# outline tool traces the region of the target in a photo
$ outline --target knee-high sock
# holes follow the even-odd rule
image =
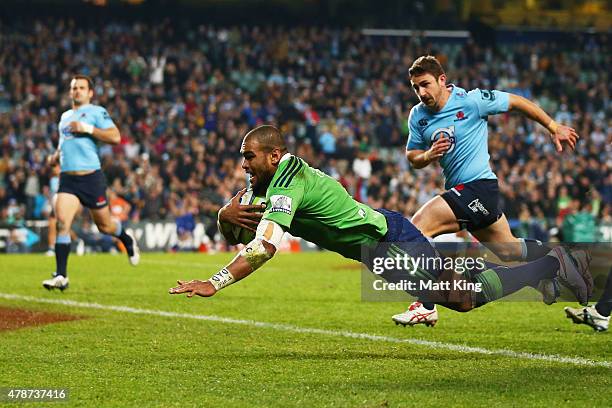
[[[612,309],[612,268],[611,268],[608,275],[606,285],[604,288],[604,291],[601,296],[595,307],[600,314],[604,316],[610,316]]]
[[[67,262],[70,251],[70,247],[71,241],[70,235],[58,235],[56,239],[55,247],[56,269],[56,274],[67,277]]]
[[[118,238],[125,246],[129,256],[133,256],[134,255],[133,250],[133,245],[132,238],[128,235],[127,234],[123,228],[121,222],[117,220],[116,223],[116,230],[114,236]]]
[[[518,238],[521,243],[522,254],[521,259],[527,261],[532,261],[536,260],[545,256],[553,249],[548,246],[543,244],[540,240]]]
[[[527,286],[536,287],[539,281],[543,279],[551,279],[555,277],[560,264],[557,259],[551,256],[547,256],[535,261],[522,265],[514,267],[497,266],[472,276],[474,281],[481,283],[482,291],[476,294],[477,302],[480,306],[513,293]]]

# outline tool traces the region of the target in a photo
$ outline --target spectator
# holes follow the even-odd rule
[[[407,136],[407,114],[417,99],[404,79],[414,56],[433,52],[431,44],[421,37],[386,39],[364,36],[355,30],[235,27],[231,28],[184,25],[169,20],[159,23],[94,21],[84,29],[63,18],[50,18],[25,25],[9,20],[0,25],[3,46],[0,50],[0,98],[7,109],[0,112],[0,222],[13,223],[21,210],[34,217],[36,198],[50,177],[43,161],[57,138],[58,107],[67,106],[64,87],[69,74],[86,71],[95,78],[96,98],[122,126],[122,144],[101,150],[104,170],[114,191],[130,203],[129,219],[173,219],[184,214],[186,196],[198,203],[192,214],[197,221],[213,219],[218,208],[246,183],[238,154],[242,137],[250,127],[266,122],[278,125],[289,138],[291,149],[310,163],[331,173],[355,196],[370,203],[412,215],[421,201],[439,192],[440,170],[434,166],[416,173],[406,165],[403,152]],[[473,43],[437,43],[438,53],[457,76],[449,79],[464,88],[485,87],[517,91],[531,96],[556,119],[575,127],[582,138],[577,147],[576,159],[558,162],[551,157],[546,132],[518,116],[502,115],[489,119],[491,161],[499,178],[507,214],[518,220],[523,201],[527,205],[529,225],[538,224],[542,229],[561,225],[565,209],[572,198],[585,198],[594,187],[601,198],[591,208],[599,219],[612,203],[612,139],[609,68],[612,61],[609,33],[567,41],[561,48],[555,43],[505,44],[483,47]],[[581,53],[579,66],[572,56]],[[528,234],[536,233],[536,227],[527,229]],[[582,53],[587,42],[590,53]],[[372,154],[358,152],[366,147]]]

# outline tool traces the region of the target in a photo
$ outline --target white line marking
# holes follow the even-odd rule
[[[219,268],[223,266],[225,262],[211,263],[190,262],[176,261],[161,260],[143,259],[141,258],[140,264],[164,265],[173,266],[206,268]],[[268,271],[280,270],[280,267],[268,266],[261,270],[270,270]]]
[[[301,327],[291,325],[221,317],[212,315],[201,315],[135,308],[126,306],[104,305],[103,304],[65,300],[39,298],[15,294],[0,293],[0,298],[11,300],[17,300],[42,303],[55,304],[74,307],[104,310],[136,314],[200,320],[242,325],[305,334],[317,334],[338,337],[344,337],[365,340],[394,343],[403,343],[422,346],[434,349],[448,350],[463,353],[472,353],[521,359],[536,360],[585,366],[612,368],[612,362],[584,358],[513,351],[508,349],[489,349],[455,344],[409,338],[397,338],[372,334]]]
[[[217,268],[224,263],[223,262],[215,263],[211,263],[189,262],[177,261],[159,260],[145,259],[141,259],[141,263],[158,265],[181,266],[198,267],[202,267],[206,268],[209,267],[213,267]]]

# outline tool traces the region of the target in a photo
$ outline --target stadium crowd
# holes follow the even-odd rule
[[[581,138],[575,153],[556,154],[545,130],[518,115],[504,114],[489,118],[491,163],[499,178],[507,216],[524,236],[546,239],[552,226],[568,232],[574,217],[582,215],[595,223],[612,223],[612,135],[609,67],[612,62],[608,36],[576,36],[574,43],[498,44],[493,48],[480,46],[473,42],[428,42],[423,37],[372,38],[350,29],[232,27],[191,26],[168,21],[161,23],[103,23],[84,27],[67,18],[0,26],[4,46],[0,50],[0,222],[7,224],[47,217],[50,173],[44,160],[55,148],[59,115],[70,106],[67,91],[72,73],[83,73],[95,78],[95,102],[106,107],[122,134],[121,145],[100,147],[104,170],[115,200],[127,201],[125,221],[175,219],[189,213],[213,226],[217,210],[246,184],[239,152],[242,137],[251,127],[264,123],[278,124],[288,139],[290,150],[338,179],[352,195],[374,207],[384,207],[410,215],[443,188],[443,176],[436,165],[415,172],[404,159],[408,113],[417,100],[409,84],[407,72],[414,58],[427,53],[436,54],[448,71],[449,81],[463,87],[507,90],[534,100],[558,121],[576,128]]]

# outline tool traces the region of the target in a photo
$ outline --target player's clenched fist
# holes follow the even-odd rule
[[[425,151],[424,156],[425,160],[430,161],[436,161],[440,159],[451,147],[451,143],[449,139],[444,137],[441,137],[434,142],[429,150]]]
[[[77,121],[73,121],[68,124],[72,133],[79,133],[92,134],[93,132],[94,126],[90,124],[82,122]]]
[[[179,286],[169,289],[169,294],[178,294],[187,293],[187,297],[191,298],[195,295],[205,297],[209,297],[214,295],[217,291],[213,285],[208,281],[194,280],[188,281],[178,280],[177,282]]]

